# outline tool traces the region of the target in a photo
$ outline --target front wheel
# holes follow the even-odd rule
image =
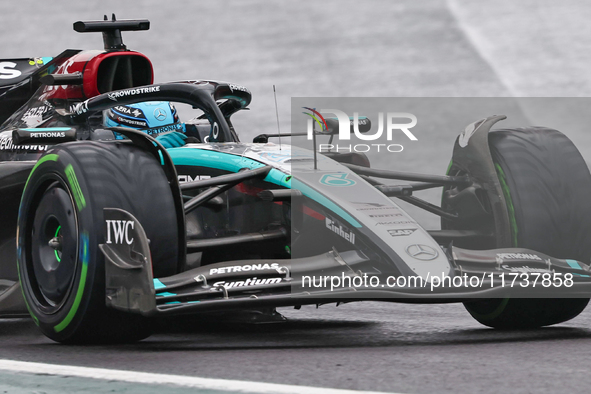
[[[588,262],[591,256],[591,197],[591,174],[579,151],[567,137],[556,130],[544,128],[521,128],[494,131],[489,134],[489,144],[493,160],[507,205],[511,230],[512,247],[528,248],[554,257]],[[556,324],[572,319],[581,313],[589,302],[589,298],[571,299],[505,299],[476,300],[465,304],[466,309],[478,321],[487,326],[504,329],[515,329],[532,328]],[[463,223],[489,229],[494,226],[491,216],[489,222],[481,217],[478,221],[464,218]],[[453,174],[460,173],[470,173],[469,169],[459,168],[452,165],[449,172]],[[446,197],[458,192],[450,189],[444,192],[443,201],[444,205],[450,200]],[[454,223],[444,221],[443,228],[454,228]]]
[[[42,156],[30,174],[22,197],[18,221],[17,252],[19,274],[24,297],[31,316],[46,336],[56,341],[70,343],[113,342],[128,342],[143,339],[151,334],[150,322],[141,316],[108,309],[105,302],[105,259],[98,247],[104,240],[105,228],[103,216],[103,208],[121,208],[131,213],[139,219],[151,242],[151,251],[156,275],[170,275],[176,273],[177,255],[177,225],[173,198],[162,167],[151,155],[132,145],[124,143],[77,142],[58,146]]]

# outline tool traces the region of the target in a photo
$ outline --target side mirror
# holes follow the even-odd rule
[[[51,128],[37,128],[17,129],[13,131],[12,138],[15,145],[27,144],[31,145],[46,144],[53,144],[71,141],[76,141],[77,137],[76,129],[68,127],[53,127]]]
[[[325,118],[328,130],[319,132],[319,134],[323,134],[334,135],[339,133],[339,123],[338,118]],[[362,116],[358,116],[358,129],[360,133],[366,133],[370,131],[371,127],[371,122],[368,117]],[[349,132],[352,133],[354,132],[354,117],[349,117]]]

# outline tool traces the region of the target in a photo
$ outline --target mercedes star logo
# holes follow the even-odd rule
[[[406,249],[407,254],[415,259],[427,261],[435,259],[438,255],[438,252],[432,247],[420,244],[412,244],[414,245],[409,245]]]
[[[154,116],[157,120],[162,121],[166,119],[167,117],[167,116],[163,109],[159,108],[156,108],[154,111]]]

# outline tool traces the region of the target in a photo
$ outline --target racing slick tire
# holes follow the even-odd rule
[[[160,163],[150,154],[131,144],[119,142],[85,142],[61,144],[45,153],[32,170],[24,190],[19,211],[17,241],[17,255],[19,275],[24,297],[32,318],[46,336],[55,341],[67,343],[111,343],[132,342],[146,338],[152,333],[150,321],[142,316],[107,308],[105,300],[105,258],[98,245],[105,242],[104,208],[118,208],[128,211],[140,221],[149,239],[155,276],[163,276],[175,274],[178,260],[176,244],[178,227],[172,193]]]
[[[589,262],[591,255],[591,199],[591,175],[586,163],[575,145],[564,135],[556,130],[538,127],[507,129],[494,131],[489,134],[489,143],[492,156],[507,205],[511,228],[512,246],[531,249],[551,256]],[[489,299],[464,303],[467,310],[477,321],[487,326],[500,329],[527,329],[556,324],[572,319],[581,313],[589,302],[589,298],[561,299],[551,299],[545,298],[531,299],[506,298],[502,299]]]

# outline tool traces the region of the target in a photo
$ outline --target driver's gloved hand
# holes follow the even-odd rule
[[[165,149],[180,147],[185,146],[187,137],[185,134],[175,131],[157,136],[156,139],[158,142],[162,144]]]

